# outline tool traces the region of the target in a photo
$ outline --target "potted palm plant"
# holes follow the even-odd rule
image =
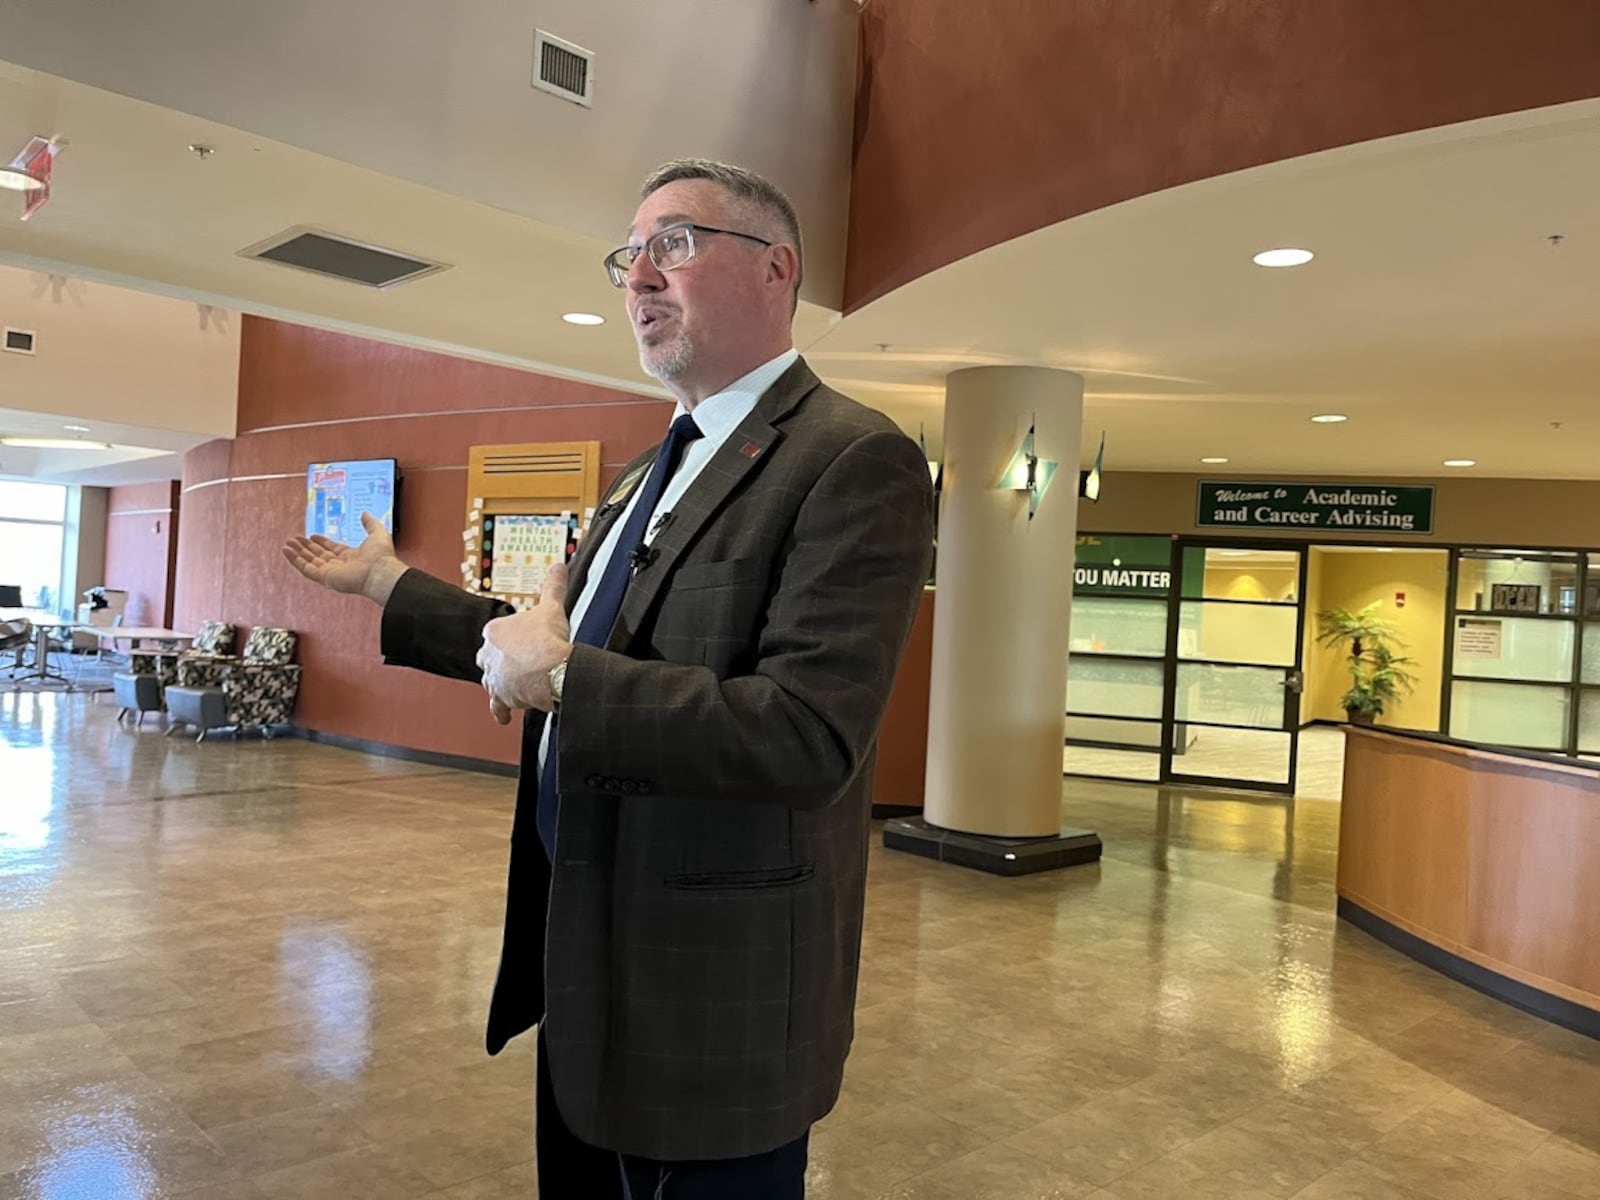
[[[1329,609],[1318,613],[1318,644],[1330,648],[1348,647],[1347,663],[1352,685],[1341,700],[1351,724],[1370,725],[1384,712],[1386,704],[1395,702],[1412,691],[1416,679],[1408,670],[1414,661],[1397,652],[1404,647],[1392,624],[1376,615],[1382,602],[1374,602],[1359,610]]]

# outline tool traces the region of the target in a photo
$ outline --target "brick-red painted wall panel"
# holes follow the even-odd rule
[[[295,721],[307,728],[390,744],[504,762],[518,759],[518,728],[494,725],[480,687],[381,665],[378,611],[365,601],[317,590],[290,569],[281,556],[282,541],[303,529],[305,467],[314,460],[394,456],[403,474],[398,549],[409,564],[453,581],[459,574],[469,446],[492,443],[599,440],[602,445],[602,487],[616,476],[618,467],[662,437],[672,408],[662,400],[246,316],[242,321],[239,438],[201,446],[186,456],[176,621],[185,629],[210,616],[230,620],[245,631],[260,624],[296,629],[303,680]]]

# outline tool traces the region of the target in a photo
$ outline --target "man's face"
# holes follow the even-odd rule
[[[700,373],[717,373],[764,318],[768,299],[761,286],[765,260],[763,246],[741,238],[695,231],[695,255],[686,265],[664,272],[656,268],[646,253],[639,256],[628,273],[627,308],[645,372],[665,382],[687,382]],[[641,245],[662,228],[685,222],[750,233],[749,224],[719,185],[702,179],[668,183],[641,202],[629,232],[629,244]]]

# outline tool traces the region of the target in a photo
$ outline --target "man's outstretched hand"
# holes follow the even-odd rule
[[[363,595],[380,605],[385,604],[394,587],[407,568],[397,556],[392,538],[381,523],[364,511],[360,519],[367,536],[357,548],[341,545],[321,535],[290,538],[283,547],[283,555],[293,567],[310,581],[337,592]]]

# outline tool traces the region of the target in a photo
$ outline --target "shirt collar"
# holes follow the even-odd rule
[[[760,398],[799,358],[798,349],[790,348],[730,384],[719,392],[700,401],[695,407],[692,415],[708,444],[715,445],[726,439],[738,425],[754,408]],[[686,411],[681,401],[676,405],[673,415],[674,421]]]

